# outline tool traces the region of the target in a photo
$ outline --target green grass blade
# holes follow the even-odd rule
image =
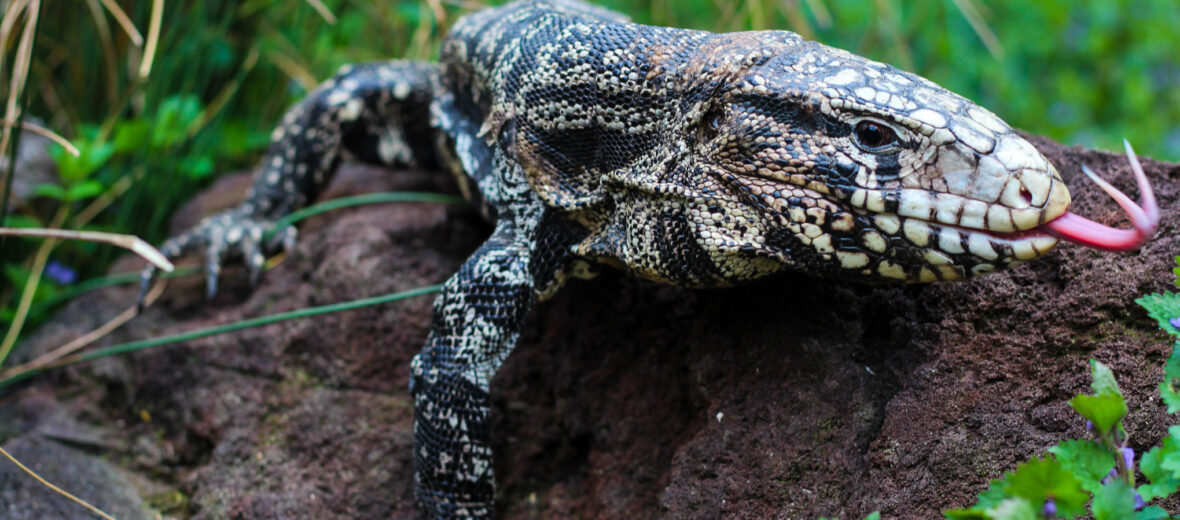
[[[177,334],[129,342],[87,352],[64,358],[54,364],[17,373],[0,381],[1,389],[51,369],[115,355],[123,354],[158,346],[166,345],[288,320],[350,310],[397,301],[441,291],[442,284],[429,286],[373,297],[274,314]]]
[[[296,211],[278,220],[272,228],[263,236],[263,242],[269,241],[274,234],[292,224],[306,218],[325,212],[342,208],[368,204],[394,202],[428,202],[452,204],[466,204],[465,200],[460,197],[438,193],[422,192],[380,192],[328,200]]]

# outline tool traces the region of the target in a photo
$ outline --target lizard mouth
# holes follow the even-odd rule
[[[1137,248],[1153,236],[1159,224],[1160,212],[1149,182],[1140,163],[1128,141],[1124,140],[1126,155],[1137,182],[1140,193],[1140,199],[1138,204],[1083,165],[1083,172],[1096,184],[1115,200],[1127,215],[1132,225],[1132,229],[1119,229],[1103,225],[1076,214],[1069,212],[1032,230],[1037,231],[1084,246],[1102,250],[1123,251]],[[1002,232],[1001,236],[1011,239],[1012,234]]]
[[[916,244],[925,245],[928,241],[921,236],[937,237],[938,247],[944,251],[955,252],[969,251],[984,258],[992,259],[997,246],[1009,248],[1017,260],[1028,260],[1044,254],[1062,240],[1101,250],[1120,251],[1135,249],[1152,237],[1158,227],[1160,212],[1150,185],[1136,155],[1127,143],[1127,156],[1138,185],[1141,196],[1138,204],[1083,165],[1083,170],[1089,178],[1114,199],[1126,213],[1132,225],[1131,229],[1113,228],[1067,211],[1050,221],[1028,229],[1003,231],[958,225],[918,218],[919,229],[938,229],[937,233],[928,235],[920,233]],[[908,229],[908,222],[901,227]]]

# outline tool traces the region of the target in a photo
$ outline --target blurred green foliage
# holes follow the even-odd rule
[[[143,54],[95,0],[44,3],[38,29],[28,93],[29,112],[80,147],[80,158],[53,151],[61,180],[36,188],[40,198],[57,206],[23,201],[8,218],[8,225],[46,226],[60,216],[66,227],[129,232],[156,243],[168,234],[167,220],[178,205],[219,172],[251,167],[263,152],[270,131],[286,108],[343,63],[401,57],[431,60],[448,25],[464,12],[481,6],[477,1],[324,0],[337,21],[330,23],[307,1],[170,0],[164,7],[160,43],[150,75],[140,79],[136,72]],[[748,0],[601,0],[604,5],[628,14],[637,22],[712,30],[789,29],[814,39],[917,72],[986,106],[1015,126],[1069,143],[1117,150],[1124,135],[1145,155],[1180,160],[1180,39],[1173,34],[1180,19],[1180,3],[1173,0],[1106,1],[938,0]],[[0,244],[4,278],[0,278],[0,326],[11,319],[23,282],[31,273],[36,241],[9,239]],[[65,242],[50,257],[57,266],[75,270],[84,278],[104,272],[119,250],[87,243]],[[140,32],[147,33],[152,1],[118,0]],[[55,292],[52,280],[44,280],[35,301]],[[29,317],[32,324],[44,317],[40,311]]]

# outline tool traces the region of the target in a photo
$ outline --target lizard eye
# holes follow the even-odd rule
[[[854,134],[856,145],[865,151],[875,153],[890,151],[898,142],[897,134],[888,126],[880,122],[869,120],[863,120],[856,125]]]

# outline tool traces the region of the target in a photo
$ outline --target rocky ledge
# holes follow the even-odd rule
[[[1155,394],[1170,343],[1132,299],[1170,287],[1172,258],[1180,252],[1177,214],[1180,165],[1146,161],[1165,215],[1156,240],[1135,252],[1114,255],[1065,244],[1035,263],[966,283],[871,287],[792,275],[731,290],[693,291],[660,286],[611,272],[589,282],[575,282],[537,310],[520,344],[492,385],[500,510],[505,518],[856,518],[878,509],[888,518],[938,518],[942,509],[968,505],[990,480],[1062,439],[1083,436],[1083,426],[1066,401],[1088,385],[1087,359],[1095,358],[1114,368],[1133,411],[1126,421],[1136,450],[1155,444],[1171,421]],[[423,342],[429,317],[430,296],[408,301],[251,329],[63,369],[0,395],[0,443],[45,476],[120,518],[412,518],[411,401],[407,391],[408,362]],[[163,301],[104,341],[111,343],[172,333],[273,313],[441,283],[490,230],[471,210],[432,204],[389,204],[333,212],[304,222],[299,246],[251,291],[241,270],[230,270],[221,295],[207,304],[200,280],[174,281]],[[1113,225],[1122,218],[1117,206],[1079,174],[1084,162],[1133,193],[1130,171],[1121,156],[1033,139],[1073,187],[1076,212]],[[131,288],[86,293],[26,341],[20,357],[27,359],[92,329],[132,303]],[[0,515],[9,518],[78,518],[85,511],[40,487],[6,462],[0,460]],[[346,166],[334,184],[332,196],[377,190],[450,190],[444,176]],[[178,214],[178,230],[205,213],[234,204],[248,180],[241,174],[221,181]],[[130,258],[114,270],[138,269]]]

